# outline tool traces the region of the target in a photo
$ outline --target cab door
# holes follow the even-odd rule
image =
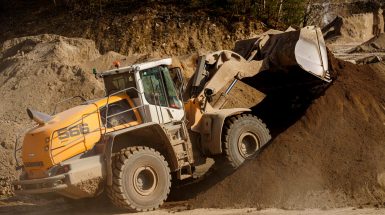
[[[142,85],[143,99],[146,105],[151,118],[151,122],[166,123],[173,121],[178,121],[182,120],[184,116],[184,112],[181,100],[179,98],[169,71],[167,67],[160,66],[140,71],[139,73],[140,77],[139,81]]]

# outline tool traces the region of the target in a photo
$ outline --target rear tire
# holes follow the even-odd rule
[[[146,147],[129,147],[114,155],[113,160],[113,185],[108,187],[108,195],[114,205],[122,209],[128,209],[129,211],[136,212],[148,211],[157,209],[167,198],[170,191],[171,183],[171,179],[170,170],[164,157],[158,152],[153,149]]]
[[[250,114],[243,114],[234,116],[227,119],[224,126],[222,139],[224,155],[218,160],[227,167],[233,170],[237,168],[244,163],[244,160],[254,158],[257,153],[261,147],[267,143],[271,138],[270,133],[265,124],[259,119],[257,117]]]

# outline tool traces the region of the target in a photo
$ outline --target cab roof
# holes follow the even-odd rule
[[[99,77],[102,77],[110,75],[120,74],[122,73],[139,71],[155,67],[163,65],[168,66],[172,64],[172,58],[164,58],[166,59],[156,60],[150,61],[138,64],[136,64],[125,67],[118,68],[114,69],[99,73],[95,74]]]

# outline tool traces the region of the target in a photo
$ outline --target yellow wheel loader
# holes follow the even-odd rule
[[[17,194],[37,194],[54,192],[73,199],[95,197],[105,190],[114,205],[132,211],[145,211],[157,209],[167,198],[170,191],[172,174],[180,181],[192,177],[195,167],[205,163],[207,157],[221,157],[227,169],[236,169],[247,159],[254,157],[260,148],[272,138],[265,124],[246,108],[223,109],[227,96],[238,80],[247,77],[252,77],[263,71],[272,71],[277,68],[287,68],[291,66],[297,66],[323,80],[330,81],[325,43],[319,28],[310,26],[297,31],[270,31],[254,39],[237,42],[234,51],[218,51],[199,58],[196,71],[188,83],[185,83],[181,69],[175,66],[171,58],[157,60],[115,69],[94,74],[104,80],[106,94],[104,98],[86,101],[82,104],[51,116],[31,109],[27,110],[29,117],[38,124],[25,134],[21,150],[23,164],[20,179],[14,182]]]

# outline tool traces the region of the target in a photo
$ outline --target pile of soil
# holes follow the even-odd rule
[[[369,0],[371,1],[365,0],[332,0],[334,1],[326,0],[314,0],[310,6],[307,24],[310,25],[315,25],[323,27],[331,22],[337,16],[341,16],[346,17],[350,16],[354,14],[365,13],[371,12],[377,10],[381,6],[380,0]]]
[[[385,52],[385,34],[383,33],[358,46],[352,50],[351,49],[350,53],[363,52],[368,53]]]
[[[154,2],[148,3],[143,2],[146,6],[133,5],[126,3],[126,8],[115,9],[111,8],[106,8],[99,14],[99,7],[93,9],[89,8],[75,9],[66,8],[64,1],[57,1],[57,7],[53,1],[47,0],[33,1],[16,0],[6,3],[1,3],[0,12],[1,31],[0,42],[18,37],[50,33],[68,37],[79,37],[93,40],[101,53],[113,51],[126,55],[156,53],[163,55],[182,55],[200,51],[211,51],[225,49],[229,49],[237,40],[255,36],[255,31],[261,33],[263,28],[260,22],[251,18],[245,20],[238,20],[231,15],[223,16],[216,14],[211,14],[205,9],[193,9],[171,4]],[[33,16],[26,16],[26,14],[33,14]]]
[[[89,99],[104,93],[102,86],[93,76],[90,69],[86,71],[80,66],[85,62],[97,59],[100,55],[95,47],[95,43],[91,40],[79,39],[72,39],[54,35],[41,35],[37,36],[19,38],[6,41],[2,46],[0,52],[0,122],[2,125],[0,128],[0,196],[13,194],[9,182],[17,176],[15,168],[16,162],[13,156],[13,151],[17,136],[33,125],[26,112],[27,107],[51,114],[56,103],[64,99],[79,95]],[[81,101],[74,100],[58,107],[59,111]]]
[[[337,73],[338,77],[326,91],[324,95],[315,100],[300,119],[273,139],[262,151],[257,158],[246,163],[237,171],[227,177],[220,178],[219,170],[212,172],[213,177],[219,178],[214,186],[209,186],[201,189],[206,189],[197,195],[193,203],[195,207],[257,207],[264,208],[268,207],[289,208],[323,208],[367,205],[382,206],[385,201],[385,92],[385,65],[381,64],[359,66],[331,58],[332,69]],[[276,111],[279,115],[279,109],[272,107],[271,111]],[[283,116],[281,120],[285,121],[289,116]],[[268,128],[274,125],[268,123]]]
[[[382,33],[384,33],[384,19],[381,11],[368,13],[356,14],[346,17],[337,16],[337,17],[322,29],[326,41],[329,45],[332,49],[335,45],[350,44],[359,44],[365,42]]]

